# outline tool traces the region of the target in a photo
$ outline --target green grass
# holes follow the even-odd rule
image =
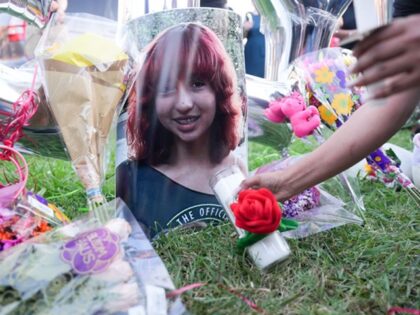
[[[188,309],[195,314],[255,314],[238,296],[228,292],[227,287],[252,300],[269,314],[384,314],[392,306],[420,308],[419,287],[420,283],[419,260],[420,249],[419,226],[419,213],[405,192],[396,192],[374,183],[362,182],[360,186],[366,207],[366,221],[364,226],[349,225],[303,239],[288,241],[292,251],[292,257],[284,264],[276,267],[268,273],[261,273],[244,257],[235,254],[234,247],[236,237],[232,226],[228,224],[208,228],[199,232],[174,231],[156,241],[154,245],[168,269],[177,288],[195,282],[207,282],[205,286],[185,293],[182,298]],[[69,162],[32,157],[27,160],[30,166],[30,178],[28,186],[64,209],[73,218],[81,214],[80,209],[86,206],[83,190]],[[279,158],[277,152],[261,145],[251,144],[251,168]],[[391,141],[411,150],[409,131],[400,131]],[[114,192],[114,178],[111,171],[104,190],[108,198],[112,199]]]

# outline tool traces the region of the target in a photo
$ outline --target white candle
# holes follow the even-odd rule
[[[215,194],[217,198],[222,205],[230,220],[233,224],[239,236],[241,237],[245,235],[245,231],[236,226],[235,222],[235,218],[230,206],[235,200],[238,190],[240,184],[245,178],[241,171],[238,169],[240,171],[231,173],[225,177],[222,173],[215,174],[217,178],[215,183],[212,187]]]
[[[248,253],[254,262],[257,267],[262,270],[266,270],[278,263],[282,262],[288,258],[291,252],[289,247],[285,239],[281,235],[279,231],[276,231],[271,233],[261,240],[255,243],[247,248]]]
[[[236,226],[235,222],[235,218],[230,206],[234,202],[239,191],[239,187],[241,183],[245,178],[243,174],[238,167],[234,166],[218,173],[210,180],[210,184],[217,198],[223,207],[234,226],[240,238],[246,234],[244,230]],[[284,261],[290,254],[290,248],[285,240],[278,231],[275,231],[247,248],[247,252],[257,267],[262,270],[266,270],[275,264]]]

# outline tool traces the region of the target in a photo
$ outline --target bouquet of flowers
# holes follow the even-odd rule
[[[18,179],[12,180],[9,173],[7,182],[0,184],[0,252],[10,248],[42,233],[49,231],[54,228],[68,222],[67,218],[58,208],[53,205],[48,203],[44,198],[32,193],[26,193],[25,188],[28,172],[28,167],[22,155],[12,148],[0,145],[0,159],[13,163]]]
[[[363,104],[364,90],[358,89],[352,89],[347,87],[347,82],[354,79],[350,73],[350,68],[355,64],[355,59],[349,51],[338,48],[329,48],[304,55],[295,61],[295,67],[299,69],[302,74],[310,96],[310,103],[316,105],[319,111],[321,118],[325,125],[334,130],[342,125],[351,115],[356,110]],[[407,190],[416,203],[420,205],[420,192],[411,181],[392,160],[381,147],[367,157],[369,165],[374,166],[376,171],[382,173],[381,178],[387,182],[393,180]]]
[[[349,118],[354,111],[362,105],[364,92],[360,89],[356,90],[347,87],[347,82],[355,78],[350,73],[350,68],[355,64],[356,60],[349,50],[338,48],[327,48],[312,53],[306,54],[295,61],[293,67],[295,67],[302,77],[308,94],[309,103],[317,107],[321,118],[325,125],[334,130],[339,127]]]
[[[172,301],[165,298],[165,290],[173,290],[174,287],[163,264],[150,245],[135,219],[123,203],[117,201],[104,205],[101,210],[108,213],[112,218],[103,225],[94,217],[86,218],[49,232],[11,249],[5,253],[0,253],[0,314],[77,314],[81,313],[90,314],[183,314],[184,308],[179,300]]]
[[[128,56],[116,42],[116,31],[117,27],[116,22],[93,16],[73,15],[67,14],[63,23],[53,20],[47,27],[37,48],[36,54],[42,67],[43,83],[51,110],[61,131],[62,137],[73,165],[86,190],[90,208],[94,209],[105,201],[101,188],[105,171],[105,148],[111,126],[118,109],[124,98],[128,80],[132,70]]]
[[[287,92],[279,95],[270,101],[265,112],[266,118],[272,122],[281,123],[289,121],[294,134],[299,138],[313,135],[318,143],[323,143],[325,138],[321,126],[321,121],[330,128],[334,130],[347,119],[352,112],[361,105],[361,98],[360,93],[354,93],[348,89],[345,84],[351,66],[355,59],[351,55],[351,51],[338,49],[323,50],[302,56],[293,63],[286,72],[285,80],[288,86]],[[357,210],[364,210],[363,200],[357,188],[359,186],[344,173],[340,173],[338,177],[352,199]],[[349,108],[345,109],[347,100],[350,100]],[[269,170],[268,165],[264,169]]]
[[[372,178],[377,179],[389,187],[399,186],[405,188],[414,201],[420,208],[420,191],[413,183],[409,177],[402,172],[400,166],[401,164],[397,156],[392,149],[384,150],[380,148],[373,152],[366,158],[367,162],[367,166],[366,169],[368,178]]]

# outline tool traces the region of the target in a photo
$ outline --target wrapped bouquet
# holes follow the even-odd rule
[[[171,301],[166,299],[165,290],[174,290],[173,285],[163,264],[156,254],[136,221],[124,204],[117,201],[103,205],[101,211],[109,211],[112,218],[103,225],[94,217],[79,220],[24,243],[0,254],[0,314],[81,314],[163,314],[181,314],[185,311],[179,300]]]
[[[356,60],[349,51],[338,48],[329,48],[304,55],[295,61],[295,67],[298,68],[304,79],[310,96],[310,102],[317,106],[321,118],[325,125],[334,130],[340,127],[344,122],[348,120],[352,113],[359,108],[363,104],[364,90],[347,87],[348,81],[355,79],[350,72],[350,68],[354,65]],[[420,192],[406,175],[401,170],[397,164],[381,147],[367,156],[368,164],[378,173],[385,183],[394,182],[406,189],[415,202],[420,206]]]
[[[128,56],[117,43],[116,22],[93,16],[67,14],[63,23],[57,22],[53,19],[44,33],[37,48],[36,54],[41,65],[44,88],[53,114],[61,131],[62,137],[73,165],[82,183],[86,190],[90,207],[94,209],[106,200],[101,191],[101,185],[104,179],[106,143],[112,123],[117,113],[118,106],[123,100],[127,86],[127,79],[131,70]]]

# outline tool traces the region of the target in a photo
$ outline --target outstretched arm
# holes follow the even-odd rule
[[[340,127],[325,143],[296,163],[285,170],[257,175],[246,179],[242,184],[242,188],[254,188],[265,187],[271,190],[280,201],[287,199],[343,171],[359,161],[375,150],[388,140],[401,127],[411,114],[420,99],[420,88],[412,88],[383,100],[383,102],[368,102],[356,111],[347,122]]]

